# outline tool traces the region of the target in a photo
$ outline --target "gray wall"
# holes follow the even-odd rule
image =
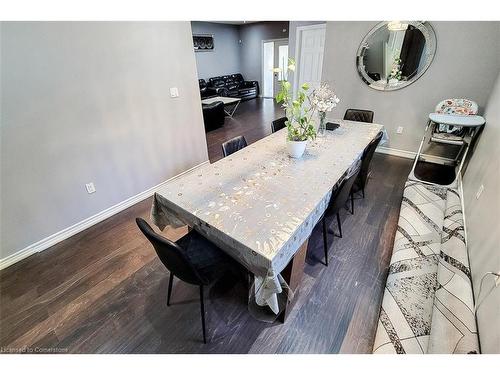
[[[201,110],[194,55],[189,22],[3,22],[1,26],[1,198],[1,258],[108,208],[208,159]],[[94,181],[97,192],[90,195],[85,191],[85,183]],[[179,87],[180,97],[174,99],[169,97],[169,87]]]
[[[208,22],[200,22],[195,21],[191,22],[193,33],[214,34],[215,52],[199,52],[195,54],[199,78],[207,79],[214,76],[224,75],[234,73],[241,72],[245,79],[261,81],[262,47],[262,40],[288,38],[289,21],[277,21],[261,22],[238,25],[232,25]]]
[[[490,94],[497,74],[500,68],[498,54],[500,31],[498,22],[431,22],[437,36],[437,50],[435,58],[427,72],[417,81],[404,89],[391,92],[382,92],[371,89],[363,83],[358,75],[355,63],[355,56],[359,44],[365,35],[377,22],[327,22],[325,54],[322,79],[332,85],[341,100],[338,107],[329,115],[330,119],[342,117],[347,108],[364,108],[376,111],[374,121],[385,125],[389,134],[390,140],[388,147],[416,152],[426,124],[428,113],[432,112],[436,104],[444,98],[465,97],[476,101],[483,109]],[[400,135],[395,133],[398,126],[404,126],[404,133]]]
[[[195,54],[198,73],[199,78],[207,79],[211,77],[240,72],[241,68],[240,46],[239,41],[239,26],[206,22],[198,22],[192,21],[191,25],[193,33],[208,34],[213,34],[215,49],[213,52],[196,52]]]
[[[262,76],[261,66],[262,64],[262,40],[288,38],[289,21],[274,21],[272,22],[263,22],[240,25],[240,38],[242,42],[241,47],[241,61],[242,73],[247,80],[256,80],[260,83]]]
[[[500,272],[500,221],[498,216],[500,211],[500,197],[499,193],[500,179],[500,77],[499,74],[484,115],[487,122],[463,180],[464,200],[468,242],[468,248],[476,301],[478,301],[479,286],[481,277],[488,271]],[[484,301],[479,308],[477,314],[481,346],[483,353],[500,353],[500,287],[497,287]],[[494,276],[487,276],[483,284],[483,289],[479,301],[483,299],[494,286]],[[476,193],[482,184],[485,188],[480,197],[476,201]]]

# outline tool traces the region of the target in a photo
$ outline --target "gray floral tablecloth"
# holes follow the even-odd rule
[[[314,227],[322,215],[329,201],[332,188],[359,158],[367,145],[383,129],[382,125],[341,121],[341,126],[334,131],[327,131],[326,136],[309,142],[304,156],[300,159],[291,159],[286,152],[286,129],[277,132],[215,163],[203,166],[170,182],[155,192],[151,215],[153,222],[161,229],[168,225],[175,227],[188,225],[201,233],[242,264],[255,275],[255,298],[258,305],[263,306],[268,305],[275,314],[279,312],[277,295],[282,292],[283,281],[280,274],[301,246],[309,237]]]

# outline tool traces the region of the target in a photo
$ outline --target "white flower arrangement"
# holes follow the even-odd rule
[[[312,95],[311,102],[312,106],[316,108],[318,112],[323,113],[329,112],[333,110],[337,105],[340,101],[340,100],[329,86],[328,84],[322,83],[319,88],[315,89]]]

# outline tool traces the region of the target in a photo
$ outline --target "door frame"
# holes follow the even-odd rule
[[[301,54],[301,45],[302,35],[303,31],[317,29],[325,29],[325,32],[326,33],[326,21],[325,23],[317,24],[302,26],[298,26],[296,29],[295,50],[295,54],[294,58],[297,66],[300,62],[299,58]],[[297,74],[294,74],[293,91],[293,95],[295,96],[298,90],[299,83],[298,79],[299,69],[295,69]],[[326,34],[325,33],[325,41],[326,41]]]
[[[280,42],[287,41],[288,43],[289,48],[290,48],[289,43],[289,38],[277,38],[275,39],[266,39],[261,41],[261,71],[260,76],[261,74],[261,79],[262,87],[259,94],[259,97],[265,98],[269,98],[269,97],[263,97],[264,87],[264,43],[269,42]],[[274,99],[274,96],[270,98]],[[274,86],[273,88],[273,93],[274,91]]]

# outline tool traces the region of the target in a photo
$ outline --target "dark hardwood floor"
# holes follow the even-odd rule
[[[341,215],[344,238],[330,240],[330,265],[326,268],[320,261],[323,255],[321,230],[318,226],[309,240],[304,279],[296,292],[297,303],[285,323],[265,323],[254,319],[247,311],[247,291],[244,283],[229,276],[211,288],[206,303],[209,344],[202,343],[198,288],[179,281],[174,282],[171,306],[166,306],[168,273],[157,258],[153,249],[136,226],[134,217],[142,217],[149,221],[150,198],[40,253],[34,255],[0,272],[0,348],[54,348],[58,351],[76,353],[368,353],[371,349],[398,217],[404,183],[411,167],[411,161],[375,153],[365,199],[356,199],[355,216],[344,210]],[[250,143],[270,133],[270,122],[280,110],[271,102],[273,109],[259,114],[258,107],[269,103],[257,101],[241,108],[240,117],[226,121],[226,128],[208,135],[210,160],[220,159],[220,144],[224,138],[244,133]],[[185,233],[185,228],[177,231],[166,229],[164,235],[174,240]],[[241,120],[246,115],[254,124]]]
[[[224,126],[218,129],[211,131],[206,134],[209,157],[212,163],[222,158],[223,156],[221,147],[222,143],[234,137],[241,135],[245,137],[248,144],[250,144],[270,134],[271,134],[271,122],[280,117],[284,116],[284,110],[272,99],[257,98],[252,100],[241,102],[233,118],[226,117]]]

